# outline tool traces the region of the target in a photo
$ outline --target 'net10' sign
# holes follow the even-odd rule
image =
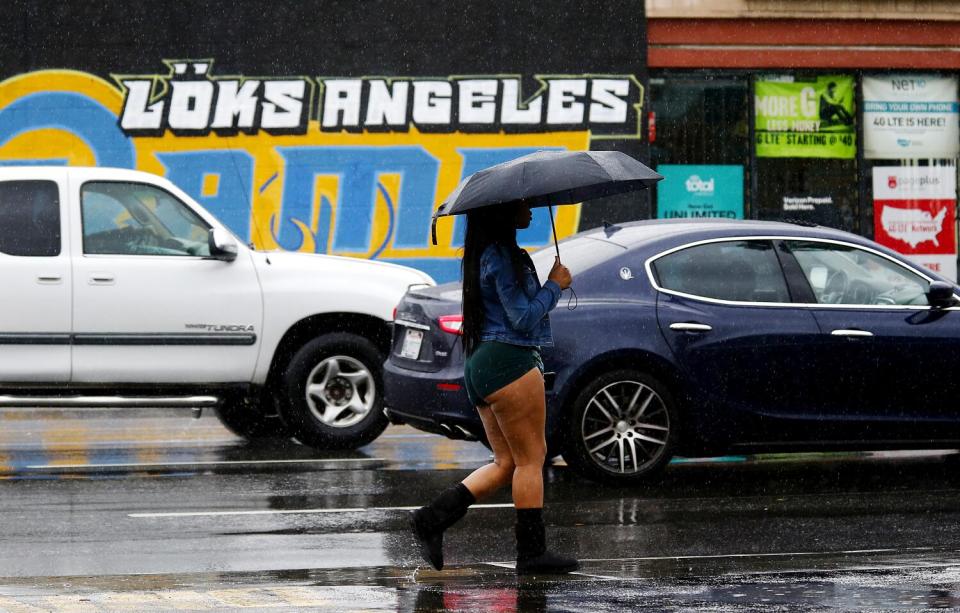
[[[633,75],[514,76],[347,78],[214,75],[211,60],[166,61],[166,70],[158,74],[114,75],[111,81],[79,71],[55,70],[20,74],[0,83],[0,164],[70,164],[134,168],[167,176],[241,236],[261,247],[381,259],[419,267],[442,281],[456,278],[463,234],[462,219],[443,219],[438,225],[439,246],[430,244],[430,223],[433,212],[464,177],[480,169],[543,149],[587,150],[595,139],[638,138],[643,88]],[[547,211],[537,209],[531,226],[518,236],[525,247],[548,246],[552,238]],[[579,207],[563,207],[557,211],[557,232],[561,238],[578,231]]]

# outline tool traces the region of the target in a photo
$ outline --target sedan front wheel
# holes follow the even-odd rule
[[[565,458],[570,465],[589,478],[614,485],[630,485],[644,482],[664,468],[671,458],[676,445],[679,417],[675,401],[666,386],[647,374],[631,369],[624,369],[606,373],[592,380],[575,399],[568,424]]]

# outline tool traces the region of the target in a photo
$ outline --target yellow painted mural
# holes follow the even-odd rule
[[[642,88],[631,75],[536,77],[540,90],[524,98],[520,78],[512,76],[421,78],[337,78],[213,77],[211,60],[167,61],[165,72],[143,76],[116,75],[110,80],[78,71],[48,70],[19,75],[0,82],[0,164],[94,165],[133,168],[168,177],[229,226],[239,237],[263,249],[283,249],[381,259],[420,267],[440,281],[456,279],[463,222],[445,217],[438,225],[438,246],[430,243],[430,220],[433,212],[464,177],[480,169],[542,149],[587,150],[592,138],[637,133]],[[518,235],[521,244],[534,249],[551,243],[547,211],[538,210],[531,227]],[[578,230],[579,206],[565,206],[556,210],[558,236],[565,237]]]

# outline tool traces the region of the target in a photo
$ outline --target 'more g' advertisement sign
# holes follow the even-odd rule
[[[162,5],[132,34],[125,54],[122,41],[89,39],[89,25],[54,19],[63,30],[40,46],[32,32],[13,33],[0,44],[0,59],[7,74],[0,76],[0,164],[58,164],[110,166],[143,170],[170,178],[244,239],[260,247],[378,259],[419,267],[441,281],[457,279],[464,227],[461,219],[444,219],[438,225],[439,245],[430,244],[430,223],[433,212],[464,177],[478,170],[542,149],[620,148],[641,158],[645,67],[634,46],[644,44],[642,11],[638,19],[632,2],[614,2],[591,12],[570,1],[569,19],[625,22],[639,40],[608,41],[598,48],[587,36],[574,36],[563,21],[536,19],[511,7],[465,2],[462,10],[424,25],[399,1],[377,0],[372,14],[344,10],[335,2],[282,2],[283,27],[251,23],[234,10],[199,12],[194,22]],[[531,227],[519,235],[521,243],[534,249],[552,241],[548,212],[538,209]],[[562,238],[580,229],[580,206],[557,208],[557,234]],[[486,25],[506,19],[527,35],[505,40],[486,40]],[[123,1],[105,0],[101,13],[136,18]],[[18,45],[37,45],[30,53],[20,53]],[[568,46],[533,44],[541,38]],[[179,37],[163,35],[176,23]]]
[[[956,200],[956,166],[915,167],[883,166],[873,168],[873,181],[875,241],[900,252],[933,271],[955,281],[957,277],[957,242],[955,222]]]
[[[776,79],[760,80],[755,83],[755,147],[757,157],[853,158],[857,155],[854,120],[854,78],[850,75],[823,75],[807,80],[786,76]]]

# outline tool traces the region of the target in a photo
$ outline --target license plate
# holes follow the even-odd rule
[[[405,335],[400,353],[401,357],[414,360],[418,359],[423,339],[423,331],[414,329],[407,329]]]

